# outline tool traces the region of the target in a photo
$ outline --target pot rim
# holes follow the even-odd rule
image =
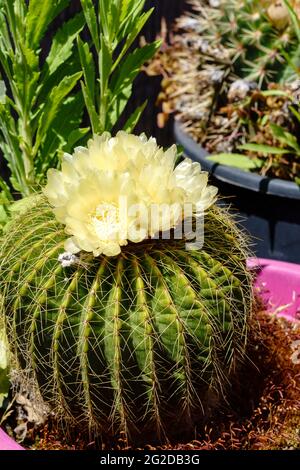
[[[188,157],[190,157],[195,161],[200,163],[204,170],[208,171],[219,180],[232,185],[269,195],[286,198],[300,200],[300,188],[296,183],[276,178],[271,178],[248,172],[229,166],[224,165],[209,161],[206,157],[210,154],[187,133],[179,122],[175,120],[174,127],[174,135],[177,142],[182,145]]]

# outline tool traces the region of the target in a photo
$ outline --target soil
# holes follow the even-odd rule
[[[260,311],[252,320],[246,361],[233,380],[230,394],[226,400],[205,425],[199,425],[195,431],[195,439],[189,442],[185,441],[183,436],[180,441],[157,447],[145,445],[144,449],[149,450],[273,450],[289,450],[300,449],[300,322],[292,323]],[[67,437],[61,430],[61,426],[52,418],[41,426],[29,425],[22,445],[29,449],[46,450],[80,450],[91,449],[114,450],[126,450],[133,449],[122,435],[108,438],[104,441],[88,440],[73,429]],[[15,414],[13,409],[3,427],[13,435]]]

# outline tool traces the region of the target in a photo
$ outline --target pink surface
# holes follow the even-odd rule
[[[257,259],[253,258],[248,261],[248,267],[256,270],[256,275],[255,290],[265,302],[270,313],[275,313],[280,316],[295,320],[300,320],[300,265],[272,260],[262,259]]]
[[[24,450],[23,448],[7,435],[4,431],[0,429],[0,451],[3,450]]]
[[[256,279],[254,288],[264,301],[270,313],[275,313],[280,316],[283,316],[291,320],[300,319],[300,265],[270,260],[253,258],[248,261],[249,268],[255,270],[256,274]],[[4,431],[0,429],[0,450],[23,450],[23,448],[7,435]]]

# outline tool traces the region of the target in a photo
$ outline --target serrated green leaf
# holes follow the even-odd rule
[[[184,147],[181,145],[177,145],[176,162],[176,166],[183,160],[184,154]]]
[[[113,69],[114,70],[115,70],[133,43],[144,26],[150,17],[154,9],[153,8],[148,11],[143,13],[133,25],[132,28],[125,41],[125,43],[117,59],[114,64]]]
[[[6,100],[6,86],[4,81],[2,80],[0,80],[0,104],[5,104]]]
[[[137,48],[130,54],[126,58],[123,63],[120,64],[118,68],[114,73],[112,77],[110,86],[111,90],[111,93],[108,111],[108,121],[109,123],[108,130],[111,130],[118,120],[123,112],[128,101],[132,93],[133,82],[145,61],[149,60],[160,46],[161,42],[157,41],[141,48]]]
[[[300,125],[300,113],[293,107],[295,106],[290,106],[289,108],[290,110],[294,115],[299,123]]]
[[[14,176],[14,182],[21,178],[20,177],[21,173],[24,172],[24,163],[20,149],[19,144],[19,136],[16,129],[15,122],[10,112],[9,107],[0,104],[0,116],[1,132],[4,138],[2,142],[0,138],[0,145],[4,156],[8,163],[9,168]],[[14,187],[15,190],[18,191],[19,185]]]
[[[94,102],[95,92],[95,83],[96,79],[95,72],[95,67],[93,57],[91,52],[87,43],[83,43],[79,36],[77,40],[79,55],[82,69],[86,86],[86,90],[89,95],[91,102]]]
[[[4,14],[4,8],[0,9],[0,22],[1,26],[0,31],[0,38],[1,50],[7,52],[11,50],[12,50],[12,39],[10,35],[8,30],[6,18]]]
[[[16,192],[22,192],[23,189],[20,183],[16,177],[15,176],[11,176],[10,179],[9,178],[11,184],[13,188]],[[11,165],[8,166],[11,168]]]
[[[262,116],[261,121],[261,126],[263,127],[267,125],[269,121],[269,116],[270,115],[266,114]]]
[[[53,121],[51,127],[47,133],[44,141],[41,145],[35,162],[37,174],[39,175],[37,178],[38,183],[43,183],[48,167],[56,167],[60,165],[59,154],[65,152],[69,152],[68,142],[73,131],[79,130],[82,118],[84,103],[83,97],[81,93],[77,93],[76,95],[70,96],[64,100],[60,108],[60,110]]]
[[[92,128],[93,134],[97,134],[100,130],[100,120],[95,107],[93,101],[90,97],[86,87],[84,83],[82,81],[81,84],[81,88],[85,103],[89,116]]]
[[[113,39],[117,37],[119,30],[121,18],[121,8],[122,0],[114,0],[111,4],[111,15],[110,36],[112,41],[114,40]]]
[[[278,139],[284,139],[285,141],[285,131],[281,126],[277,125],[274,123],[270,123],[270,127],[274,136]]]
[[[121,21],[125,21],[124,20],[128,15],[128,13],[133,11],[134,4],[138,2],[135,0],[122,0],[121,12],[121,16],[120,17]],[[141,3],[141,0],[140,1]]]
[[[100,40],[101,44],[99,56],[99,62],[100,80],[99,78],[100,86],[100,95],[101,93],[100,102],[100,131],[102,132],[106,130],[106,124],[108,119],[107,110],[108,95],[109,93],[108,84],[112,66],[112,51],[110,48],[105,35],[101,33],[101,38]]]
[[[126,122],[123,128],[123,130],[129,133],[132,133],[139,121],[141,117],[141,116],[145,109],[147,105],[147,99],[144,103],[135,110]]]
[[[104,35],[101,34],[101,46],[99,56],[100,78],[101,93],[104,95],[108,82],[112,66],[112,52],[109,47],[106,40]]]
[[[300,186],[300,177],[295,177],[295,180],[294,180],[296,184]]]
[[[13,2],[14,12],[14,19],[19,42],[25,43],[25,15],[27,12],[27,6],[23,0],[16,0]]]
[[[127,104],[132,93],[132,83],[130,82],[127,86],[123,87],[121,91],[111,99],[108,114],[107,129],[105,130],[111,131],[119,119],[123,112]]]
[[[290,98],[290,94],[289,93],[282,90],[278,90],[274,89],[272,90],[268,90],[262,91],[260,92],[262,96],[266,97],[273,96],[283,96],[289,98]]]
[[[13,75],[11,59],[9,58],[8,54],[5,50],[3,46],[3,42],[1,42],[0,45],[0,62],[2,66],[3,70],[10,81],[12,81],[12,77]]]
[[[226,154],[228,153],[222,153],[220,154],[212,155],[206,158],[210,161],[220,164],[233,167],[244,170],[248,170],[248,171],[257,169],[262,166],[262,162],[258,159],[253,159],[247,156],[242,154],[232,153]]]
[[[160,41],[139,48],[129,54],[129,49],[145,24],[153,10],[142,12],[146,0],[99,0],[98,19],[97,24],[96,11],[91,0],[81,0],[87,21],[98,56],[98,64],[92,68],[92,74],[88,73],[93,63],[93,57],[89,47],[78,38],[78,47],[85,81],[81,83],[82,91],[94,134],[106,130],[112,130],[123,112],[132,93],[133,82],[145,62],[151,58],[160,46]],[[128,120],[126,124],[127,129],[133,129],[137,122],[144,108],[143,104]],[[97,85],[101,86],[99,92],[95,91]],[[97,78],[95,70],[100,70]]]
[[[92,0],[80,0],[86,21],[88,27],[94,44],[96,48],[97,52],[99,52],[100,46],[99,30],[98,27],[97,19],[94,6]]]
[[[53,88],[43,110],[43,111],[39,119],[39,123],[37,132],[36,141],[34,147],[34,156],[37,152],[39,147],[46,136],[48,130],[56,116],[60,108],[62,103],[65,98],[73,89],[82,75],[82,72],[78,72],[71,76],[67,76],[62,80],[60,84]]]
[[[50,51],[48,56],[46,60],[47,72],[50,75],[54,73],[60,66],[67,62],[72,53],[73,45],[74,41],[80,32],[83,28],[85,23],[83,14],[80,13],[64,24],[62,28],[57,32],[53,39]]]
[[[39,117],[41,109],[47,101],[50,94],[53,88],[57,86],[66,76],[72,76],[80,70],[79,58],[77,54],[73,53],[70,57],[67,62],[58,68],[52,75],[46,76],[44,75],[42,80],[39,81],[39,86],[36,92],[37,97],[37,101],[32,118],[32,127],[34,132],[36,131],[38,123],[36,119]]]
[[[279,126],[274,123],[270,123],[270,129],[271,129],[274,136],[286,147],[290,147],[290,149],[286,149],[286,153],[290,153],[292,149],[298,152],[300,151],[300,147],[297,139],[294,135],[290,133],[280,126]]]
[[[113,0],[99,0],[99,21],[100,27],[106,39],[109,40],[110,36],[111,5],[112,1]]]
[[[48,26],[59,13],[69,4],[69,0],[30,0],[28,9],[28,13],[26,17],[26,42],[29,47],[33,49],[37,48]]]
[[[18,37],[17,33],[16,22],[14,6],[12,1],[5,1],[4,3],[4,7],[5,15],[12,38],[15,44]]]
[[[24,44],[20,44],[20,49],[21,49],[24,61],[29,70],[34,70],[32,71],[38,70],[39,64],[39,57],[37,52],[31,49]]]
[[[74,149],[78,142],[82,140],[90,132],[90,128],[89,127],[87,128],[81,128],[73,130],[69,135],[67,144],[64,148],[64,152],[71,153]]]
[[[118,68],[115,72],[112,78],[112,91],[113,95],[116,95],[122,91],[122,88],[126,88],[131,81],[131,84],[140,71],[141,67],[144,63],[152,58],[161,45],[161,41],[160,40],[136,49],[128,55],[122,64]]]
[[[12,197],[10,189],[8,185],[3,179],[4,178],[0,177],[0,185],[1,193],[2,203],[8,204],[13,201],[13,197]]]
[[[123,0],[123,4],[121,14],[120,23],[120,27],[119,29],[121,33],[120,38],[123,39],[128,35],[129,35],[131,30],[133,29],[133,25],[137,22],[137,20],[140,16],[144,8],[145,4],[145,0]]]
[[[259,153],[266,154],[282,155],[285,154],[290,153],[288,150],[275,147],[272,146],[252,143],[242,145],[238,147],[238,149],[243,150]]]
[[[34,98],[36,93],[37,85],[40,76],[39,67],[39,59],[37,53],[27,47],[26,44],[20,44],[18,49],[22,52],[16,55],[13,64],[13,78],[10,83],[13,85],[18,95],[18,114],[20,114],[20,108],[30,109],[34,106],[35,102]]]
[[[87,43],[83,43],[79,36],[77,40],[79,54],[81,65],[83,72],[84,78],[84,82],[81,82],[81,87],[83,96],[90,120],[93,132],[93,133],[97,133],[99,130],[100,123],[99,119],[95,105],[95,90],[96,78],[94,61],[93,56],[91,52]]]

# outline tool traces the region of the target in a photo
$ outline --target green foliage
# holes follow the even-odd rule
[[[147,439],[145,432],[149,430],[151,439],[162,438],[188,428],[194,433],[194,422],[202,416],[212,398],[226,393],[230,376],[244,356],[248,320],[251,309],[251,280],[246,268],[245,241],[227,214],[216,208],[211,209],[205,220],[205,245],[201,251],[186,251],[184,241],[155,240],[129,245],[116,258],[94,257],[86,252],[80,254],[76,264],[64,269],[57,258],[64,250],[65,228],[57,222],[49,205],[40,196],[11,221],[2,240],[0,255],[0,288],[2,292],[9,339],[20,367],[30,375],[30,383],[35,382],[43,397],[63,419],[90,430],[102,433],[123,431],[140,439]]]
[[[206,158],[211,161],[228,166],[232,166],[240,169],[249,171],[254,169],[258,169],[261,165],[259,159],[251,159],[247,156],[242,154],[232,153],[219,153],[221,154],[212,155]]]
[[[145,62],[151,59],[160,46],[160,40],[131,50],[131,47],[149,18],[153,10],[143,12],[145,1],[111,0],[99,0],[97,9],[91,0],[81,0],[82,7],[92,40],[92,46],[78,38],[78,47],[83,73],[83,79],[81,83],[82,91],[89,116],[93,132],[98,133],[112,130],[118,122],[132,93],[133,83]],[[137,123],[144,109],[144,104],[135,111],[126,124],[126,129],[131,132]]]
[[[251,142],[240,144],[236,142],[233,148],[242,152],[221,153],[212,155],[208,159],[217,163],[231,166],[248,171],[262,171],[264,175],[266,171],[270,174],[299,182],[300,160],[300,144],[299,140],[300,118],[299,108],[293,95],[287,86],[286,90],[274,89],[260,92],[254,91],[253,95],[244,100],[233,105],[236,109],[240,121],[235,123],[235,128],[239,129],[244,141],[250,140]],[[268,143],[256,143],[256,141]]]
[[[35,191],[43,182],[48,168],[59,166],[62,152],[71,151],[76,144],[84,139],[89,129],[80,127],[85,104],[91,123],[93,133],[101,133],[106,130],[111,131],[117,124],[132,93],[133,83],[144,62],[150,59],[161,43],[157,42],[132,49],[133,44],[153,11],[143,12],[145,1],[103,0],[97,2],[82,0],[82,12],[65,23],[55,34],[47,58],[42,59],[41,42],[53,20],[69,5],[70,0],[31,0],[27,3],[23,0],[0,0],[0,62],[4,75],[0,81],[0,148],[11,172],[10,182],[13,191],[25,196]],[[0,227],[7,219],[12,198],[9,187],[0,178]],[[142,104],[125,123],[126,130],[133,131],[146,105]],[[78,35],[86,25],[90,32],[92,43],[84,43]],[[81,77],[81,92],[74,92]],[[78,38],[78,48],[73,46]]]
[[[247,155],[236,155],[236,160],[233,153],[232,163],[222,162],[222,157],[220,154],[210,158],[219,163],[227,164],[238,167],[240,159],[246,162],[246,158],[249,163],[249,169],[255,169],[251,166],[254,162],[258,163],[256,168],[261,168],[264,164],[264,159],[272,156],[279,157],[273,164],[275,166],[280,167],[281,163],[280,156],[287,156],[294,162],[291,169],[291,173],[294,173],[293,178],[296,183],[300,185],[300,179],[297,175],[300,164],[300,143],[297,137],[283,127],[273,122],[268,122],[267,125],[269,126],[270,132],[274,139],[279,144],[275,146],[250,143],[239,146],[239,149],[250,153]],[[298,129],[300,126],[300,113],[292,106],[290,106],[291,118],[294,117],[298,124]]]
[[[11,183],[13,190],[25,196],[37,189],[44,180],[46,170],[50,167],[59,165],[59,155],[66,148],[71,130],[79,128],[83,110],[83,99],[74,93],[75,86],[81,76],[79,60],[74,51],[74,41],[84,26],[84,17],[82,13],[77,15],[62,26],[54,35],[49,53],[46,60],[42,60],[41,43],[51,23],[62,10],[69,4],[69,0],[30,0],[29,4],[22,0],[0,0],[0,62],[4,75],[0,81],[0,148],[11,172]],[[2,181],[1,203],[8,198],[9,188],[3,189],[4,181]],[[83,136],[79,132],[78,140]],[[5,204],[2,210],[7,211]]]

